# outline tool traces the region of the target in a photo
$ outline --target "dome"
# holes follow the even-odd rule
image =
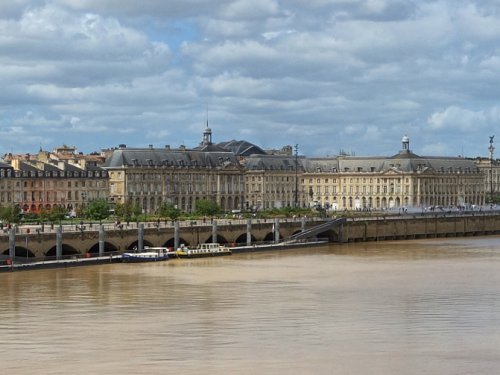
[[[406,143],[409,142],[409,137],[406,135],[404,135],[402,139],[402,142]]]

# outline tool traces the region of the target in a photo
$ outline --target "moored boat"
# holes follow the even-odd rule
[[[231,250],[226,246],[222,245],[218,243],[206,243],[194,248],[190,248],[183,245],[176,251],[176,255],[181,258],[190,258],[203,257],[216,256],[231,255]]]
[[[122,262],[146,262],[161,261],[165,261],[169,259],[168,252],[168,248],[164,247],[145,247],[143,251],[131,252],[127,252],[122,254]]]

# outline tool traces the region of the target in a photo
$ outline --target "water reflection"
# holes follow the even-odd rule
[[[138,265],[117,264],[69,269],[32,271],[1,275],[0,304],[1,351],[9,360],[2,365],[7,374],[23,374],[41,368],[44,374],[97,374],[232,373],[243,374],[266,373],[351,373],[355,374],[494,373],[500,366],[499,254],[500,237],[447,239],[350,244],[278,253],[246,254],[211,259],[175,260],[163,263]]]

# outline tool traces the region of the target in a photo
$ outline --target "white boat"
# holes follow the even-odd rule
[[[146,246],[143,251],[126,252],[122,254],[122,262],[144,262],[161,261],[165,261],[169,259],[168,252],[168,248],[164,247],[148,247]]]
[[[222,245],[218,243],[206,243],[194,248],[190,248],[183,245],[176,250],[176,255],[181,258],[186,258],[205,257],[214,256],[231,255],[231,250],[226,246]]]

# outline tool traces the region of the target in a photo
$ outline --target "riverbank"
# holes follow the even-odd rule
[[[0,273],[5,272],[26,271],[42,269],[49,269],[64,268],[86,266],[101,264],[117,263],[122,261],[122,255],[112,255],[99,257],[77,258],[58,260],[52,260],[29,262],[20,263],[16,262],[7,262],[10,264],[0,265]]]

